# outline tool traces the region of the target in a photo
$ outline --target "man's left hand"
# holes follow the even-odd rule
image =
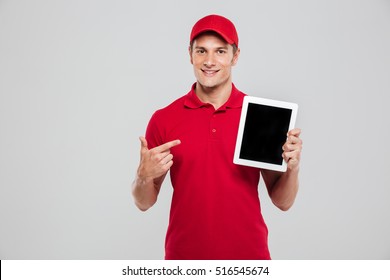
[[[283,151],[284,151],[282,155],[284,159],[287,163],[287,167],[289,171],[295,171],[299,170],[299,166],[302,147],[302,141],[299,137],[301,132],[301,129],[297,128],[293,128],[295,129],[290,130],[287,135],[287,139],[286,143],[282,146]]]

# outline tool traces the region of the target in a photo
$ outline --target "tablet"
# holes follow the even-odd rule
[[[286,171],[287,165],[282,156],[283,151],[282,148],[287,139],[287,133],[294,127],[298,108],[298,104],[250,96],[244,97],[237,138],[233,162],[236,164],[284,172]]]

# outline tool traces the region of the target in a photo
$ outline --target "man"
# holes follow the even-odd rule
[[[173,194],[165,247],[165,259],[271,259],[268,247],[268,230],[262,216],[258,194],[258,185],[261,173],[264,180],[270,197],[274,204],[282,210],[288,210],[294,202],[298,189],[298,178],[300,155],[302,145],[299,129],[290,130],[282,154],[288,165],[288,170],[284,173],[237,165],[233,163],[233,157],[242,103],[244,94],[237,89],[232,82],[231,70],[239,59],[238,37],[234,24],[229,20],[219,15],[210,15],[201,19],[194,25],[190,37],[189,53],[196,80],[189,93],[178,99],[166,107],[155,112],[148,125],[145,138],[141,136],[141,157],[135,180],[132,186],[132,192],[136,205],[144,211],[151,207],[156,201],[165,176],[169,170],[173,189]]]

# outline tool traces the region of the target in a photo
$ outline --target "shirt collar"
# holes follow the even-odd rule
[[[219,108],[219,110],[224,110],[228,108],[241,108],[245,94],[238,90],[232,82],[232,91],[229,98],[226,103]],[[195,109],[210,105],[209,103],[205,103],[201,101],[198,97],[195,92],[196,83],[194,83],[190,91],[186,96],[185,100],[184,101],[184,106],[191,109]]]

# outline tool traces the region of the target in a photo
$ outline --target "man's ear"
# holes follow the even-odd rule
[[[190,58],[191,65],[192,63],[193,65],[192,54],[192,49],[190,45],[188,48],[188,50]]]
[[[240,53],[240,49],[238,48],[235,53],[232,60],[232,66],[235,66],[237,64]]]

